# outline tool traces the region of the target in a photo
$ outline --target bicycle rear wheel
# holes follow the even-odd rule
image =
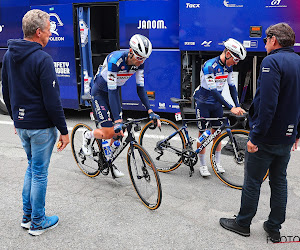
[[[211,151],[210,157],[212,166],[215,173],[220,180],[227,185],[233,188],[238,189],[242,189],[243,184],[244,180],[244,164],[245,152],[247,144],[248,139],[249,131],[245,130],[231,130],[231,131],[238,154],[236,158],[233,147],[232,142],[228,133],[226,132],[222,133],[219,137],[213,144]],[[215,159],[216,149],[221,144],[220,164],[225,170],[224,174],[217,171],[217,167]]]
[[[162,197],[161,183],[159,178],[158,173],[150,156],[141,145],[137,144],[132,144],[129,148],[127,155],[127,160],[128,168],[131,180],[137,194],[141,200],[144,205],[148,208],[152,210],[156,209],[160,206]]]
[[[78,124],[74,126],[74,127],[71,134],[71,142],[72,152],[75,160],[78,166],[82,172],[86,175],[90,177],[94,177],[98,175],[99,175],[100,171],[98,163],[99,163],[100,157],[100,148],[101,148],[99,143],[97,139],[93,139],[92,144],[92,155],[87,156],[83,154],[81,147],[82,147],[83,141],[83,135],[84,131],[88,130],[92,131],[92,130],[88,125],[82,124]]]
[[[178,128],[172,121],[165,119],[160,119],[161,123],[161,129],[157,128],[153,129],[153,121],[148,122],[143,128],[140,134],[139,142],[147,151],[153,160],[156,167],[158,171],[162,172],[166,172],[173,171],[181,165],[182,161],[182,152],[185,147],[185,138],[182,132],[180,131],[171,138],[163,143],[158,149],[156,144],[169,136],[166,135],[170,135],[176,132]]]

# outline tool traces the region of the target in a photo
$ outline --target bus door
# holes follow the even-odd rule
[[[77,34],[76,38],[78,39],[78,46],[75,50],[78,75],[78,82],[80,82],[78,89],[80,104],[84,106],[88,105],[86,102],[82,101],[82,95],[90,94],[91,87],[93,86],[93,79],[99,68],[102,65],[105,58],[111,52],[119,49],[118,26],[118,3],[97,3],[81,6],[75,6],[76,24],[75,31]]]

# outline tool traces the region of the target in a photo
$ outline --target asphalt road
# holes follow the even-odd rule
[[[250,237],[243,237],[223,229],[219,224],[219,217],[231,217],[239,211],[241,191],[232,189],[226,186],[213,174],[207,178],[201,178],[197,167],[193,177],[188,176],[189,170],[185,165],[170,173],[160,173],[163,194],[161,207],[153,212],[142,205],[135,192],[129,178],[126,163],[126,153],[122,153],[117,165],[125,174],[124,178],[114,180],[108,176],[99,176],[93,179],[83,175],[75,163],[69,145],[64,151],[59,153],[54,150],[50,165],[46,205],[46,215],[58,215],[60,219],[59,224],[56,228],[37,237],[33,237],[20,227],[22,212],[22,204],[21,195],[24,175],[27,163],[25,153],[22,148],[18,136],[14,134],[13,124],[8,116],[0,115],[1,138],[0,143],[0,219],[1,223],[0,234],[0,249],[177,249],[300,249],[300,242],[276,244],[269,243],[262,226],[269,213],[269,198],[270,194],[268,180],[263,183],[258,210],[252,224]],[[299,165],[300,157],[300,151],[294,151],[292,155],[288,169],[288,176],[289,192],[286,221],[283,225],[282,236],[286,236],[288,241],[299,240],[296,236],[300,236],[300,187],[299,183],[300,169]],[[77,122],[83,122],[93,125],[88,116],[88,112],[71,112],[66,112],[67,122],[70,131]],[[189,129],[196,135],[197,131],[194,126]]]

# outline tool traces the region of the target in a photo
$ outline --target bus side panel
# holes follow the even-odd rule
[[[181,69],[180,60],[180,50],[169,51],[171,50],[154,50],[151,55],[150,58],[145,61],[145,90],[148,91],[150,104],[152,109],[157,112],[169,112],[173,113],[178,111],[178,105],[176,105],[170,101],[170,97],[180,97],[180,67]],[[123,110],[145,110],[136,92],[136,84],[135,75],[133,75],[126,83],[124,87],[122,87],[122,94]]]
[[[22,19],[26,12],[30,10],[29,5],[29,1],[27,0],[23,1],[15,0],[1,0],[0,3],[0,47],[7,47],[7,40],[10,39],[16,39],[23,38],[22,25]]]
[[[179,6],[180,12],[180,44],[179,46],[181,50],[220,51],[224,50],[223,42],[230,37],[234,38],[242,42],[249,52],[265,52],[264,44],[262,38],[265,37],[265,31],[270,25],[281,22],[288,22],[294,30],[297,35],[300,31],[300,20],[299,15],[300,7],[299,0],[283,0],[279,1],[271,0],[264,1],[242,0],[229,0],[227,1],[202,1],[198,4],[191,4],[181,1]],[[250,37],[250,26],[262,26],[262,34],[258,37]],[[300,51],[300,37],[296,35],[295,51]]]
[[[144,35],[150,39],[154,48],[178,48],[179,44],[178,38],[179,26],[179,15],[178,0],[157,1],[150,0],[146,1],[121,1],[119,4],[120,42],[120,48],[128,48],[131,36],[137,33]]]
[[[50,17],[51,27],[51,31],[52,35],[49,40],[48,45],[43,49],[52,56],[60,87],[60,91],[63,107],[73,109],[79,109],[78,93],[77,86],[76,70],[74,48],[73,14],[73,9],[72,4],[67,4],[63,5],[33,6],[31,8],[37,8],[49,13]]]

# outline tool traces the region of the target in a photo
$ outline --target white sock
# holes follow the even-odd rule
[[[85,138],[88,139],[93,139],[94,137],[94,130],[92,131],[87,131],[85,134]]]
[[[215,158],[216,164],[220,164],[220,159],[221,151],[216,151],[215,154]]]
[[[199,154],[200,162],[201,166],[205,166],[206,165],[205,162],[205,154]]]

